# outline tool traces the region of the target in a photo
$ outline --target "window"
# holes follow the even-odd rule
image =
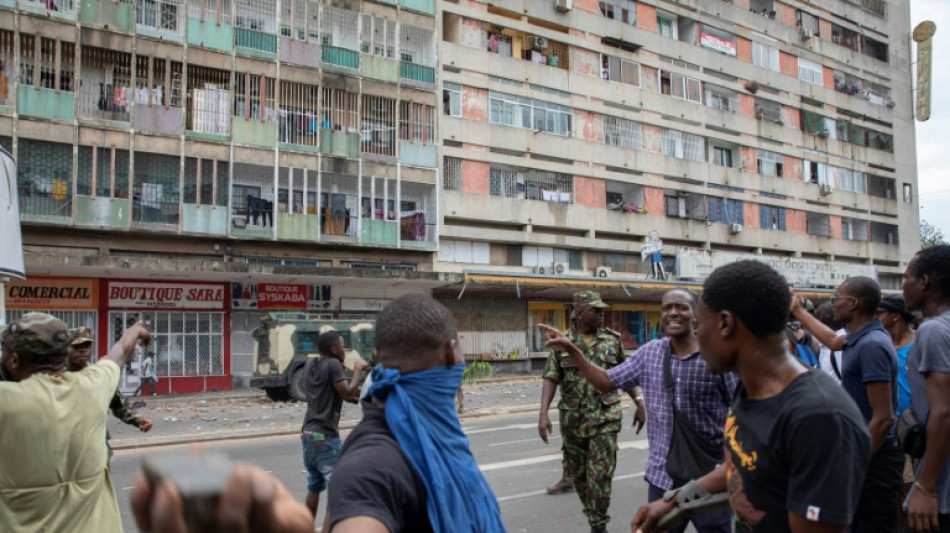
[[[845,168],[837,168],[838,178],[838,185],[840,189],[863,194],[867,193],[866,173]]]
[[[435,144],[435,107],[413,102],[408,102],[404,101],[400,103],[400,139],[413,142],[420,143],[424,145],[431,145]]]
[[[279,116],[279,142],[315,147],[318,143],[320,127],[319,113],[320,91],[317,86],[287,81],[281,81],[280,109]]]
[[[827,165],[818,162],[805,160],[805,180],[811,183],[822,185],[833,186],[833,182],[830,178],[827,171]]]
[[[630,25],[636,25],[636,3],[631,0],[603,0],[599,2],[600,13],[603,17],[614,20],[618,20]]]
[[[321,128],[347,132],[356,132],[357,119],[357,95],[340,89],[332,89],[324,87],[322,92],[321,121]]]
[[[817,85],[823,85],[823,79],[822,66],[819,64],[802,58],[798,58],[798,64],[799,76],[800,80]]]
[[[688,218],[696,220],[707,220],[706,203],[704,195],[687,193],[681,191],[669,190],[664,190],[664,200],[665,216],[675,218]]]
[[[733,167],[732,149],[715,146],[713,148],[713,163],[719,166],[728,167]]]
[[[782,125],[782,107],[779,103],[759,98],[755,98],[755,106],[756,118],[760,120],[764,120],[777,123]]]
[[[266,121],[276,121],[275,104],[275,93],[276,81],[272,78],[241,73],[235,73],[234,116]]]
[[[281,35],[296,40],[315,44],[319,43],[319,3],[314,0],[281,1],[282,14],[281,19]],[[215,0],[206,0],[213,4]]]
[[[445,82],[443,85],[443,100],[444,114],[452,116],[460,117],[462,116],[461,105],[461,88],[459,84]]]
[[[758,173],[768,176],[779,177],[783,177],[783,167],[784,159],[781,154],[759,149],[757,152],[757,169]]]
[[[611,81],[616,81],[640,87],[640,64],[614,56],[602,54],[602,69],[601,74],[602,78]]]
[[[137,25],[161,31],[175,33],[181,33],[182,26],[179,19],[179,14],[182,9],[181,0],[137,0],[136,5],[136,21]]]
[[[509,245],[511,244],[505,246],[506,255],[505,266],[522,266],[523,253],[522,249],[522,245]]]
[[[738,112],[738,97],[736,92],[725,88],[706,83],[704,90],[706,102],[704,103],[709,107],[733,113]]]
[[[149,349],[155,353],[155,370],[159,377],[179,376],[224,375],[225,354],[224,349],[224,313],[193,312],[139,311],[113,311],[109,313],[113,339],[118,340],[125,328],[139,320],[143,320],[148,324],[153,341]]]
[[[660,71],[660,93],[701,103],[701,84],[699,80],[686,77],[675,73]]]
[[[692,161],[705,161],[705,156],[704,139],[696,135],[689,134],[674,130],[662,129],[662,136],[663,154],[669,156]]]
[[[841,218],[841,228],[842,238],[846,240],[861,241],[868,241],[868,221],[845,217]]]
[[[796,27],[806,35],[816,37],[820,37],[820,30],[819,19],[815,15],[799,9],[796,12]]]
[[[708,220],[712,222],[721,222],[727,224],[740,224],[744,223],[744,204],[741,200],[737,200],[713,197],[706,197],[708,216]]]
[[[830,218],[828,215],[809,212],[806,215],[806,232],[811,235],[827,236],[825,237],[831,236],[831,227]]]
[[[903,183],[903,202],[913,203],[913,198],[912,185],[908,183]]]
[[[760,228],[784,231],[786,230],[786,212],[784,208],[760,204]]]
[[[493,166],[490,170],[490,195],[512,198],[538,200],[555,203],[571,203],[573,178],[571,175],[547,171],[499,166]]]
[[[443,188],[447,190],[454,190],[458,191],[462,189],[463,171],[462,159],[453,157],[444,157],[443,182]]]
[[[572,111],[570,107],[534,99],[501,93],[492,91],[490,95],[490,121],[497,124],[501,124],[564,136],[571,136]]]
[[[230,24],[231,7],[230,0],[191,0],[188,2],[189,8],[189,15],[201,21],[206,21],[218,24]],[[316,11],[314,11],[314,17],[316,17]]]
[[[780,71],[779,49],[775,47],[765,45],[757,42],[752,42],[752,48],[753,64],[776,72]]]
[[[362,99],[360,127],[361,135],[361,152],[366,153],[387,156],[395,156],[395,123],[396,103],[394,99],[378,96],[363,94]]]
[[[46,89],[56,89],[70,92],[74,91],[75,59],[75,47],[73,43],[37,36],[21,34],[19,83]],[[57,50],[59,54],[59,61],[57,64]]]
[[[657,19],[658,33],[663,36],[671,38],[676,39],[676,34],[674,26],[674,22],[672,19],[660,16],[658,16]]]
[[[396,21],[370,15],[363,13],[362,18],[360,50],[363,53],[391,59],[395,57],[397,28],[396,27]]]
[[[605,144],[638,150],[642,149],[642,143],[641,128],[640,123],[633,121],[607,115],[604,119],[605,131]]]
[[[894,245],[899,244],[898,239],[898,227],[895,225],[877,222],[870,222],[870,240],[873,242],[884,243]]]

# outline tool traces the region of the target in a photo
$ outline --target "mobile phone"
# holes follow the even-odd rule
[[[215,453],[172,452],[152,455],[144,458],[142,465],[149,482],[154,486],[163,480],[168,480],[175,486],[182,500],[185,520],[189,533],[217,530],[217,510],[220,497],[234,469],[234,463],[223,454]]]

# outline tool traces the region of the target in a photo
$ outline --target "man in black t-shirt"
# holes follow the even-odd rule
[[[339,435],[338,427],[343,399],[356,403],[359,392],[359,380],[362,370],[368,366],[362,359],[357,361],[351,379],[347,382],[342,364],[345,354],[343,338],[338,332],[330,331],[319,335],[316,345],[321,356],[307,361],[304,367],[304,390],[307,401],[307,409],[301,434],[304,462],[308,475],[306,505],[316,517],[320,493],[325,490],[335,467],[342,445]]]
[[[860,412],[841,387],[820,370],[806,370],[786,348],[784,330],[790,298],[785,279],[764,263],[744,260],[716,269],[705,282],[699,305],[697,334],[703,357],[712,372],[736,372],[742,381],[725,426],[726,462],[708,475],[666,493],[663,498],[641,508],[633,520],[634,531],[653,532],[658,519],[680,504],[718,492],[728,491],[738,533],[844,533],[854,517],[867,469],[871,445],[870,436]]]

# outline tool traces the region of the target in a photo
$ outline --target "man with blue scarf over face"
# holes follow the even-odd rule
[[[475,461],[455,410],[455,398],[464,370],[464,361],[457,337],[456,322],[447,308],[425,295],[414,294],[401,297],[390,304],[379,314],[376,324],[377,365],[372,371],[372,383],[363,402],[364,417],[346,441],[329,488],[328,515],[324,531],[372,533],[496,533],[505,532],[496,498]]]

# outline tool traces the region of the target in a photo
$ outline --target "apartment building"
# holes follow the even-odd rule
[[[629,350],[659,334],[659,296],[672,286],[698,287],[713,267],[749,255],[772,263],[803,291],[820,298],[849,275],[875,275],[885,289],[899,289],[901,271],[919,246],[915,142],[909,46],[909,1],[903,0],[461,0],[441,2],[440,73],[442,81],[443,221],[436,269],[463,275],[463,284],[434,291],[459,317],[465,352],[515,360],[544,351],[538,321],[568,328],[570,295],[578,289],[598,289],[613,305],[606,322],[621,333]]]
[[[293,311],[337,317],[368,316],[401,294],[455,282],[461,276],[432,271],[440,209],[436,18],[435,0],[331,1],[275,0],[0,0],[0,144],[18,161],[18,187],[28,279],[8,285],[9,316],[31,309],[53,312],[73,324],[95,329],[101,354],[133,320],[144,319],[153,330],[161,393],[230,389],[233,377],[251,373],[252,334],[263,311]],[[137,380],[136,361],[123,374],[122,388],[134,389]]]

